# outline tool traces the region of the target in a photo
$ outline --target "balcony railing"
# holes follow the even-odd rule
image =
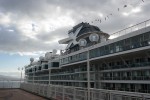
[[[130,33],[134,31],[141,30],[139,29],[145,28],[149,26],[150,26],[150,19],[147,20],[142,22],[129,27],[119,31],[111,34],[110,37],[111,38],[116,38],[123,35]]]
[[[126,77],[120,76],[118,77],[101,77],[101,80],[150,80],[150,76],[128,76]]]
[[[129,64],[117,65],[106,67],[101,67],[100,71],[101,70],[105,70],[116,69],[129,68],[142,67],[147,67],[145,66],[149,67],[150,66],[150,62],[140,62],[142,63],[137,63]]]

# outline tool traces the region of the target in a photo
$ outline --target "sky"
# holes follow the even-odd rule
[[[62,39],[66,37],[68,32],[72,27],[81,22],[87,22],[93,25],[97,26],[103,31],[107,33],[111,34],[117,31],[130,26],[149,19],[150,13],[149,11],[150,7],[150,0],[0,0],[0,75],[8,75],[17,77],[20,75],[20,71],[18,71],[18,67],[23,67],[28,64],[31,57],[38,59],[39,56],[44,55],[45,52],[51,51],[54,49],[60,50],[61,49],[65,49],[65,46],[58,44],[58,40]],[[96,21],[97,19],[102,21],[101,23]]]

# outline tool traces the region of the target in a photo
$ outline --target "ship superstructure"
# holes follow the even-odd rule
[[[150,31],[149,20],[148,20],[141,23],[131,27],[125,29],[118,32],[114,34],[110,35],[104,32],[97,27],[83,22],[73,27],[68,33],[68,38],[63,39],[58,42],[61,44],[67,44],[66,49],[64,50],[60,50],[60,55],[56,54],[56,50],[54,50],[45,54],[45,57],[40,57],[39,61],[34,62],[32,57],[30,60],[31,62],[26,68],[26,82],[22,84],[22,88],[29,91],[36,93],[40,95],[59,100],[150,100],[150,38]],[[141,27],[142,24],[145,27]]]

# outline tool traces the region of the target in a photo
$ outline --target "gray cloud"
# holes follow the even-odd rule
[[[129,0],[94,0],[71,0],[73,1],[68,0],[62,1],[64,0],[0,0],[0,18],[3,19],[3,18],[7,21],[0,20],[0,51],[3,52],[3,51],[8,52],[31,52],[46,51],[54,49],[52,48],[60,49],[64,47],[64,46],[58,44],[55,40],[67,37],[67,33],[70,28],[74,25],[79,23],[80,22],[85,21],[89,22],[94,21],[94,23],[93,24],[98,26],[101,30],[105,32],[112,33],[123,28],[128,27],[128,26],[145,20],[150,18],[149,17],[150,1],[146,0],[145,1],[144,3],[140,0],[133,1]],[[36,22],[39,27],[42,27],[40,32],[36,33],[36,34],[32,32],[30,33],[23,32],[21,26],[26,26],[23,24],[29,21],[30,22]],[[56,29],[52,31],[45,31],[43,27],[45,23],[50,25],[56,27]],[[142,10],[138,12],[133,12],[131,11],[137,7]],[[113,13],[113,16],[110,16],[105,22],[105,18],[109,13]],[[96,23],[94,20],[97,19],[101,19],[103,23]],[[126,3],[128,6],[127,8],[123,8],[123,7]],[[126,13],[130,15],[126,16],[125,16],[121,13]],[[34,38],[28,36],[33,34]],[[67,20],[61,19],[65,17],[66,17]],[[120,11],[117,11],[118,8],[120,8]],[[14,32],[8,30],[14,30]]]
[[[8,30],[12,28],[8,27],[7,28],[1,25],[0,26],[1,27],[0,34],[0,51],[16,52],[28,52],[43,51],[52,50],[54,48],[59,49],[63,47],[61,46],[56,47],[55,44],[59,44],[55,42],[54,43],[48,44],[44,43],[44,39],[43,41],[39,39],[32,39],[28,37],[23,35],[24,34],[20,34],[18,30],[14,28],[13,27],[14,32]]]
[[[49,33],[44,33],[44,35],[42,34],[38,34],[36,37],[39,39],[45,41],[43,40],[47,41],[54,40],[58,38],[62,39],[66,37],[67,37],[68,30],[72,27],[64,27],[59,29],[58,29]]]

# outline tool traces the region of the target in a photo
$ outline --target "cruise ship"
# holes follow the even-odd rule
[[[68,31],[68,37],[59,41],[58,40],[59,44],[67,44],[65,50],[60,50],[59,54],[55,49],[51,52],[47,52],[44,57],[40,56],[38,61],[34,61],[34,57],[30,59],[31,62],[25,68],[25,82],[20,85],[22,89],[47,98],[54,100],[150,100],[150,19],[145,21],[111,34],[104,32],[98,27],[85,22],[80,23]]]

